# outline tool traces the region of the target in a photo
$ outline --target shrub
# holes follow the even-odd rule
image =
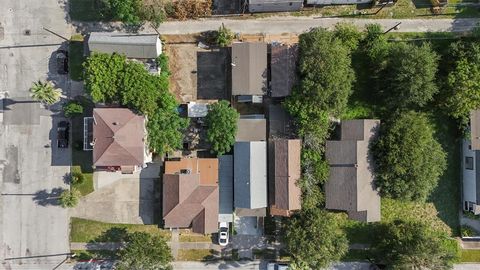
[[[63,107],[64,113],[66,117],[71,118],[78,116],[83,114],[83,107],[81,103],[77,101],[68,101]]]
[[[472,228],[466,225],[462,225],[461,228],[461,236],[464,237],[469,237],[476,236],[478,235],[476,231]]]
[[[81,195],[80,190],[79,192],[76,188],[72,187],[70,190],[66,190],[62,192],[59,199],[60,203],[61,206],[65,208],[70,208],[75,207],[78,203],[79,199]]]
[[[222,26],[219,29],[216,34],[216,43],[221,47],[226,47],[230,45],[231,44],[234,37],[234,36],[231,30],[225,27],[223,23],[222,22]]]

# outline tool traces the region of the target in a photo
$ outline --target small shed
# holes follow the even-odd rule
[[[303,6],[303,0],[249,0],[249,13],[272,12],[278,12],[297,11],[301,10]]]
[[[127,58],[146,59],[157,58],[162,52],[162,45],[158,35],[156,34],[130,34],[120,33],[98,32],[91,32],[88,41],[88,46],[89,52],[112,53],[124,54]]]
[[[187,105],[188,113],[188,117],[192,118],[197,117],[195,118],[202,117],[206,117],[208,113],[208,104],[204,103],[189,102]]]

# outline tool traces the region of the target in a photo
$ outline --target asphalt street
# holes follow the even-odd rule
[[[65,75],[58,75],[55,70],[55,62],[52,57],[64,40],[44,30],[44,27],[66,37],[70,36],[70,28],[65,20],[65,11],[60,1],[54,0],[36,1],[2,0],[0,12],[0,46],[0,123],[0,269],[52,269],[66,259],[66,253],[70,252],[68,242],[68,211],[57,205],[57,198],[62,190],[68,187],[64,182],[64,176],[69,172],[70,158],[70,149],[63,150],[55,148],[56,132],[52,129],[61,118],[53,111],[32,100],[28,91],[34,81],[48,79],[67,94],[68,82]]]
[[[304,17],[270,17],[252,20],[250,19],[220,19],[214,20],[210,19],[206,19],[191,21],[174,21],[162,23],[158,29],[161,34],[189,34],[212,30],[217,30],[223,24],[235,33],[261,33],[272,34],[293,33],[300,34],[314,27],[333,28],[338,22],[350,22],[362,29],[367,24],[374,23],[378,23],[382,25],[384,29],[388,29],[401,22],[397,32],[459,32],[470,31],[480,20],[476,19],[404,19],[400,20],[396,19],[356,19],[334,18]],[[153,32],[155,31],[147,26],[143,31],[148,32]]]

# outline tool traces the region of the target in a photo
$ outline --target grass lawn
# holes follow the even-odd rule
[[[463,249],[461,252],[460,262],[465,262],[463,263],[470,262],[480,262],[480,250],[470,250]]]
[[[116,257],[116,253],[115,251],[107,250],[97,250],[93,251],[81,250],[72,250],[70,251],[76,255],[74,259],[77,261],[87,261],[93,259],[115,259]]]
[[[205,235],[199,234],[183,231],[181,231],[179,237],[179,241],[182,242],[212,242],[212,236],[210,235]]]
[[[83,196],[84,196],[94,191],[93,182],[93,173],[83,173],[85,177],[85,181],[83,182],[84,183],[72,185],[80,191]],[[71,171],[80,170],[81,172],[81,167],[79,166],[72,166],[71,169]]]
[[[69,75],[72,80],[80,81],[82,78],[83,69],[82,65],[85,58],[83,54],[84,52],[84,45],[83,41],[75,41],[71,40],[69,44]]]
[[[106,21],[110,19],[104,16],[100,12],[99,4],[100,0],[70,0],[69,3],[70,7],[69,8],[69,15],[72,20],[81,21]]]
[[[90,220],[78,218],[71,218],[70,227],[71,225],[70,238],[70,242],[94,242],[100,239],[104,234],[104,233],[110,229],[125,229],[129,232],[146,232],[150,234],[165,237],[168,242],[171,236],[170,231],[161,229],[156,225],[123,224],[106,223]]]
[[[218,252],[214,250],[202,249],[180,249],[178,252],[177,261],[206,261],[213,260],[215,259],[215,255],[218,255]]]

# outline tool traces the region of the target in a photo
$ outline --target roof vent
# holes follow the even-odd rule
[[[191,174],[191,173],[190,169],[181,169],[180,172],[180,174]]]
[[[112,124],[116,126],[116,125],[120,124],[117,122],[113,122]]]

